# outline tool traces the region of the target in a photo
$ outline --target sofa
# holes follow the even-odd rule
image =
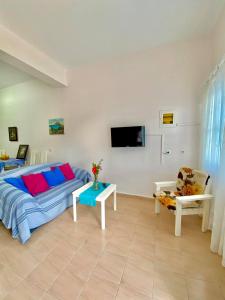
[[[6,228],[11,230],[12,237],[20,240],[21,243],[26,243],[29,239],[34,229],[52,220],[62,213],[63,213],[66,208],[72,206],[72,192],[90,181],[91,177],[88,171],[74,167],[72,169],[75,175],[75,178],[52,188],[45,192],[34,197],[29,194],[24,192],[10,184],[4,181],[5,178],[16,177],[33,173],[38,173],[49,170],[52,166],[59,166],[63,163],[58,162],[56,163],[49,163],[19,168],[0,174],[0,220]]]

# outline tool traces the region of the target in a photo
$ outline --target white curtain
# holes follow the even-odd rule
[[[221,256],[222,254],[222,264],[225,268],[225,146],[223,143],[223,147],[221,163],[220,169],[218,173],[216,186],[215,193],[214,214],[213,221],[212,233],[211,244],[211,250],[214,252],[218,252]]]
[[[216,71],[209,81],[203,105],[202,134],[202,165],[203,169],[207,170],[211,176],[213,186],[214,202],[212,206],[211,217],[212,229],[211,250],[222,255],[222,265],[225,266],[225,67],[221,65]]]

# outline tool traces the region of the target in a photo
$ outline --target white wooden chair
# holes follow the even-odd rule
[[[179,172],[177,181],[172,181],[154,182],[154,186],[155,208],[155,213],[158,214],[160,213],[160,205],[162,204],[168,207],[168,209],[171,209],[175,215],[175,236],[181,236],[181,229],[182,215],[202,215],[202,232],[208,231],[208,223],[209,215],[210,201],[213,197],[213,195],[209,194],[210,188],[209,180],[210,176],[203,172],[197,170],[193,170],[189,168],[181,168]],[[179,178],[179,173],[182,177],[182,169],[191,170],[190,173],[184,180]],[[165,188],[173,189],[176,192],[170,191],[165,191]],[[182,195],[182,192],[188,191],[188,195]],[[191,188],[193,189],[193,194],[190,194]],[[201,180],[201,185],[198,181]],[[164,192],[162,191],[164,188]]]
[[[28,164],[33,165],[39,164],[46,163],[47,163],[48,159],[48,150],[41,151],[37,150],[31,150],[30,155],[30,163]]]

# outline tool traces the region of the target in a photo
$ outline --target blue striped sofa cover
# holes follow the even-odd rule
[[[14,238],[20,239],[21,243],[26,243],[31,236],[32,229],[34,229],[52,220],[62,213],[68,207],[72,206],[72,192],[91,180],[91,175],[85,170],[74,167],[72,168],[75,175],[75,179],[66,182],[49,190],[34,197],[5,182],[3,179],[10,177],[15,177],[32,173],[36,173],[48,170],[52,166],[56,166],[63,163],[48,163],[46,164],[25,167],[13,170],[0,174],[0,219],[6,228],[11,230],[13,239]]]

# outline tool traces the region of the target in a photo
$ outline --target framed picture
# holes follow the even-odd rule
[[[29,145],[19,145],[19,150],[18,148],[17,157],[15,158],[20,159],[26,159],[26,157]]]
[[[169,110],[167,111],[160,111],[160,127],[175,127],[176,125],[175,116],[175,112],[173,111],[169,111]]]
[[[52,135],[64,134],[64,119],[62,118],[57,118],[55,119],[49,119],[49,134]]]
[[[9,141],[18,141],[17,127],[8,127],[9,139]]]

